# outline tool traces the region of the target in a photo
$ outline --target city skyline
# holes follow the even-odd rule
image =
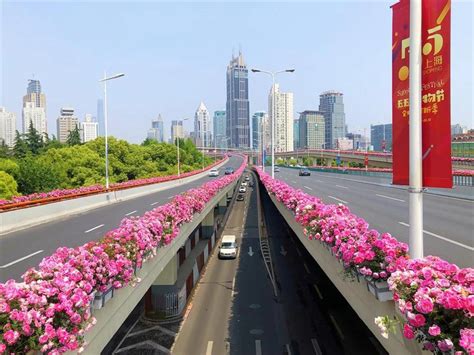
[[[169,132],[170,122],[192,116],[196,101],[205,100],[211,113],[225,106],[225,80],[223,73],[234,48],[235,54],[240,43],[248,68],[257,67],[273,69],[289,66],[295,66],[295,74],[277,80],[295,95],[295,112],[318,109],[318,96],[321,92],[334,89],[344,93],[346,121],[353,132],[374,124],[391,122],[390,101],[391,70],[390,51],[391,11],[389,7],[393,2],[369,3],[362,10],[355,2],[342,4],[273,4],[272,16],[268,16],[269,4],[242,4],[239,8],[234,4],[199,5],[171,4],[142,4],[151,14],[139,13],[144,16],[159,16],[163,21],[159,28],[153,30],[140,22],[136,30],[121,38],[120,21],[111,20],[110,29],[103,35],[95,31],[105,10],[117,15],[127,12],[127,21],[135,24],[140,16],[125,3],[112,9],[102,4],[83,4],[53,3],[37,5],[33,3],[4,3],[3,8],[4,50],[9,54],[2,59],[4,67],[0,105],[17,116],[17,127],[21,127],[21,101],[28,79],[39,79],[47,98],[49,134],[54,133],[56,113],[62,107],[70,104],[76,108],[78,117],[84,117],[85,113],[93,112],[102,90],[98,82],[104,69],[108,72],[124,71],[128,74],[123,81],[111,83],[109,90],[109,134],[135,142],[143,141],[150,119],[160,112],[166,117],[165,132]],[[452,8],[452,93],[452,124],[472,125],[472,104],[466,104],[472,95],[472,84],[468,82],[472,72],[472,33],[467,30],[472,22],[472,4],[454,1]],[[225,23],[234,10],[240,14],[248,14],[248,26],[240,32],[235,29],[222,28],[222,34],[215,33],[209,24],[194,32],[187,26],[164,37],[162,48],[153,49],[142,46],[150,36],[161,38],[160,31],[176,18],[175,12],[195,23],[200,16],[206,18],[219,18],[219,23]],[[355,31],[341,21],[341,27],[319,46],[309,46],[296,38],[307,33],[325,33],[325,26],[336,18],[345,19],[358,15],[374,19],[372,24],[359,24]],[[268,33],[261,24],[297,14],[304,17],[312,13],[320,20],[314,28],[300,21],[284,35],[283,41],[267,37]],[[249,74],[250,88],[250,112],[266,109],[267,94],[271,84],[266,77]],[[28,36],[29,28],[37,27],[43,13],[55,13],[57,21],[37,28],[38,41],[29,47],[19,46]],[[69,28],[61,23],[87,16],[92,8],[97,10],[90,18],[91,28]],[[185,47],[197,38],[215,39],[201,52]],[[60,51],[71,52],[74,56],[68,61],[52,54]],[[122,59],[121,51],[139,48],[139,53]],[[111,40],[107,51],[97,50],[105,39]],[[374,50],[369,63],[363,62],[369,47]],[[337,41],[346,41],[349,47],[344,49],[334,46]],[[371,96],[376,98],[367,108],[363,99]],[[53,42],[57,27],[65,29]],[[161,58],[156,64],[151,61],[157,51]],[[193,54],[187,59],[182,59],[180,55],[188,51]],[[139,34],[145,37],[136,44],[133,39]],[[250,23],[254,18],[259,18],[259,27]],[[35,61],[28,60],[30,52],[35,52]],[[297,54],[304,44],[305,56]],[[326,19],[319,16],[321,9],[325,10]],[[188,121],[185,128],[190,131],[193,123]],[[144,70],[154,73],[148,77],[143,76]],[[156,86],[157,81],[167,84]],[[373,79],[369,86],[367,78]],[[226,37],[226,41],[217,40]]]

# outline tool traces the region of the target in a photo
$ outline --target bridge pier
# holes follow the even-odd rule
[[[202,239],[209,239],[212,235],[214,233],[215,225],[215,214],[214,209],[208,213],[202,221],[201,224],[201,233]]]

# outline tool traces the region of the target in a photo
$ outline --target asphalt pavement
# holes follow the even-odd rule
[[[176,195],[192,188],[198,187],[204,183],[217,178],[205,176],[195,181],[183,184],[177,181],[175,186],[162,191],[93,209],[84,213],[76,214],[32,227],[0,236],[0,282],[4,282],[9,279],[20,281],[21,275],[30,267],[37,266],[44,257],[50,255],[60,246],[75,247],[90,241],[99,239],[108,231],[118,227],[121,220],[127,217],[140,216],[146,212],[166,203]],[[220,169],[222,177],[224,166],[230,166],[236,169],[241,165],[242,158],[234,156]]]
[[[372,179],[364,180],[360,177],[352,178],[338,174],[312,171],[310,176],[298,176],[298,169],[280,168],[275,177],[309,194],[319,197],[327,204],[344,203],[353,213],[365,219],[371,227],[381,232],[388,232],[401,241],[408,243],[409,222],[408,199],[408,192],[399,188],[380,184],[374,184]],[[472,267],[474,263],[474,201],[438,195],[424,194],[424,247],[425,255],[436,255],[456,264],[461,267]]]

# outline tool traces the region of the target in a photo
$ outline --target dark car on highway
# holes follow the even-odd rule
[[[309,176],[311,175],[309,170],[305,168],[301,169],[300,168],[299,175],[300,176]]]
[[[240,193],[237,197],[237,201],[244,201],[244,196],[241,194]]]
[[[227,167],[225,170],[225,175],[229,175],[233,173],[234,171],[234,169],[230,167]]]

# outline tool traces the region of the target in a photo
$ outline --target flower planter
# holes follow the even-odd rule
[[[105,292],[96,291],[94,298],[92,307],[95,309],[99,309],[103,308],[106,303],[113,297],[114,290],[111,284],[110,284]]]
[[[376,298],[378,300],[382,302],[393,300],[393,292],[389,289],[387,281],[377,281],[367,278],[366,277],[368,291],[372,293]]]

